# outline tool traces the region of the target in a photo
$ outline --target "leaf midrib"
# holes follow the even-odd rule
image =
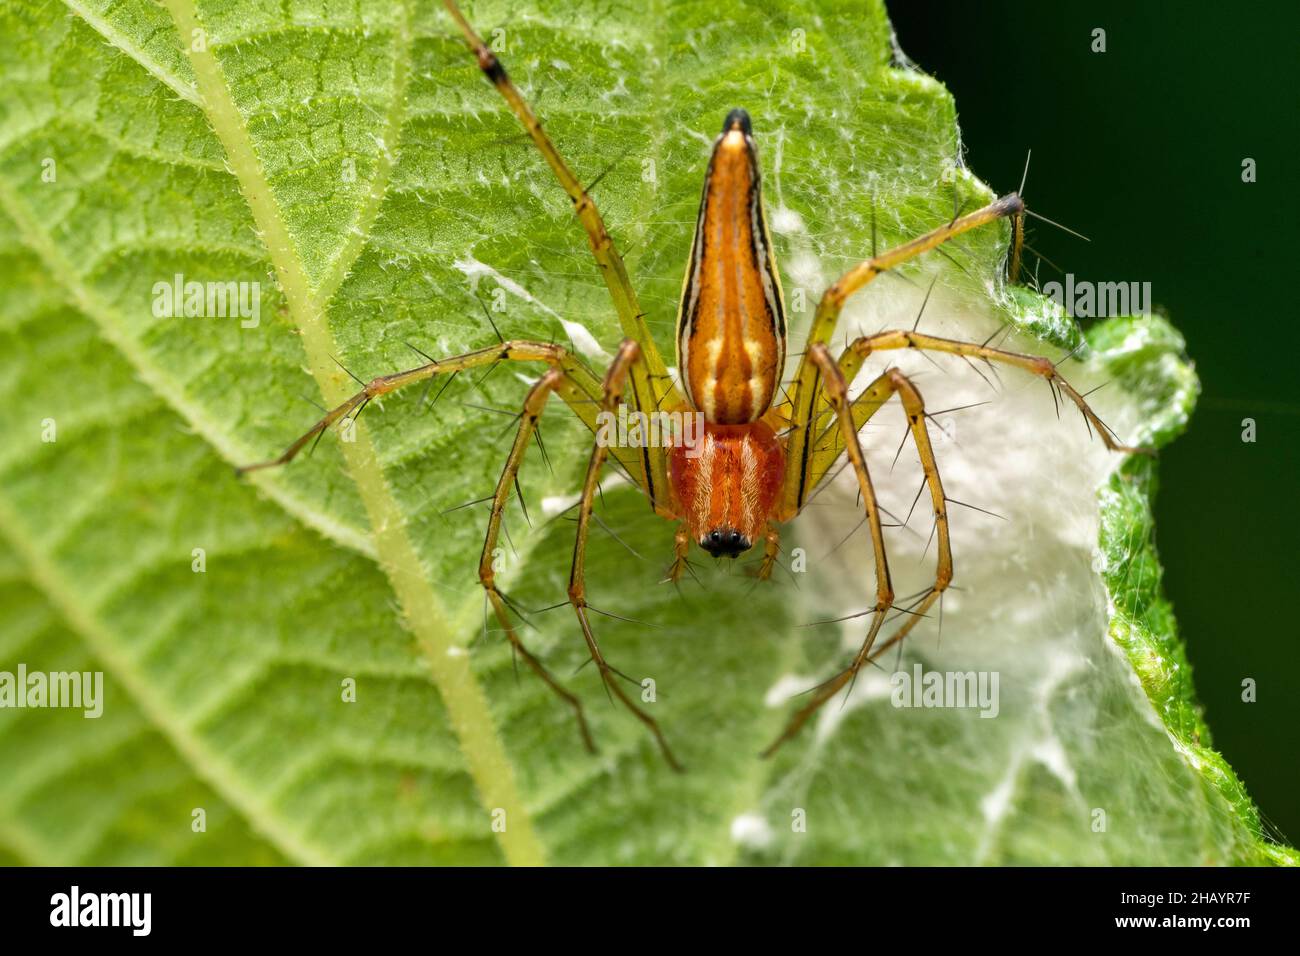
[[[367,512],[380,566],[392,585],[408,625],[425,656],[484,808],[505,808],[510,825],[497,835],[507,862],[534,866],[545,862],[545,854],[515,780],[514,769],[498,733],[484,693],[463,654],[448,653],[456,646],[455,633],[408,535],[403,514],[386,481],[365,426],[357,428],[355,441],[341,444],[350,473]],[[347,272],[364,243],[350,239],[320,290],[312,288],[221,69],[210,49],[185,49],[194,72],[206,115],[220,141],[255,220],[282,287],[291,317],[300,331],[311,371],[329,405],[340,405],[351,393],[350,385],[338,375],[332,360],[338,349],[326,318],[330,297]],[[410,58],[410,10],[404,2],[395,7],[394,94],[387,120],[380,169],[360,213],[363,220],[377,214],[399,132]],[[193,0],[165,0],[182,39],[200,27]]]
[[[25,245],[35,253],[81,311],[96,324],[101,334],[132,366],[149,389],[183,417],[217,454],[233,465],[244,464],[256,457],[254,451],[237,440],[198,403],[188,397],[173,377],[158,365],[129,333],[127,324],[117,309],[92,289],[7,182],[0,181],[0,209],[12,219]],[[260,478],[253,476],[257,487],[289,514],[331,541],[371,558],[375,556],[374,546],[368,538],[332,517],[301,497],[299,493],[274,477]]]

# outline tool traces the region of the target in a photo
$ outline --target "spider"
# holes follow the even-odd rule
[[[1111,451],[1142,451],[1122,444],[1047,358],[906,330],[891,330],[857,338],[836,359],[827,348],[846,300],[878,276],[964,233],[1007,217],[1012,220],[1014,270],[1024,204],[1015,192],[857,265],[825,290],[815,311],[806,345],[783,401],[777,401],[785,370],[787,329],[782,290],[761,196],[760,169],[750,115],[741,108],[728,113],[711,151],[676,323],[677,379],[670,375],[600,212],[494,54],[451,0],[444,3],[489,82],[498,90],[569,196],[626,335],[602,379],[566,348],[546,342],[512,340],[370,380],[360,392],[330,411],[277,458],[245,467],[242,472],[285,464],[337,422],[352,420],[370,400],[436,376],[506,361],[544,363],[548,368],[525,397],[515,437],[494,492],[478,573],[486,598],[516,654],[573,710],[584,746],[596,750],[580,699],[556,680],[524,644],[510,616],[511,603],[496,584],[492,557],[518,470],[550,396],[556,393],[591,432],[628,397],[637,412],[678,411],[703,415],[703,433],[693,445],[681,440],[625,447],[598,440],[593,445],[577,509],[577,531],[567,593],[589,652],[608,691],[648,728],[671,768],[682,769],[655,719],[628,696],[592,631],[585,594],[586,546],[601,474],[610,456],[628,473],[657,515],[678,522],[668,579],[677,582],[685,571],[692,542],[713,557],[736,557],[763,542],[756,577],[769,579],[780,552],[779,526],[799,516],[813,490],[845,455],[856,477],[874,552],[875,601],[862,645],[847,666],[814,690],[762,756],[770,756],[877,656],[902,641],[951,584],[953,573],[946,498],[929,435],[924,399],[911,379],[896,368],[887,369],[851,400],[848,388],[870,355],[892,349],[922,349],[1010,365],[1042,377],[1073,403]],[[910,435],[919,453],[933,511],[938,548],[934,583],[904,609],[906,620],[886,641],[876,644],[887,614],[895,605],[877,498],[858,435],[869,419],[897,393]]]

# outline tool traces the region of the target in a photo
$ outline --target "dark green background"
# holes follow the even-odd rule
[[[1204,388],[1188,432],[1161,453],[1161,487],[1156,503],[1159,552],[1215,743],[1237,770],[1273,827],[1294,842],[1300,838],[1300,702],[1294,565],[1300,509],[1296,501],[1300,405],[1295,389],[1300,346],[1295,290],[1297,110],[1300,77],[1296,6],[1178,4],[898,3],[889,4],[901,47],[919,67],[941,79],[956,97],[969,166],[1001,193],[1018,187],[1027,149],[1034,150],[1025,197],[1030,207],[1091,237],[1088,244],[1040,223],[1032,226],[1028,242],[1078,280],[1151,282],[1153,300],[1182,330]],[[1258,703],[1241,702],[1241,681],[1248,676],[1258,681]],[[1257,160],[1257,182],[1243,185],[1240,166],[1245,156]],[[1241,421],[1248,416],[1257,422],[1257,442],[1243,444]],[[1091,53],[1092,30],[1106,30],[1106,53]],[[1043,262],[1039,281],[1062,278]]]

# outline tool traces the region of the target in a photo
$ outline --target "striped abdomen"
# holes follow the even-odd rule
[[[735,109],[727,118],[708,167],[693,246],[685,280],[677,330],[678,366],[690,403],[712,423],[741,424],[757,420],[772,404],[783,370],[786,329],[781,290],[762,205],[759,168],[747,113]]]

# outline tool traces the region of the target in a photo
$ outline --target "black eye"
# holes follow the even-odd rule
[[[735,557],[751,548],[751,542],[739,531],[731,528],[713,529],[701,537],[699,543],[702,549],[715,557]]]

